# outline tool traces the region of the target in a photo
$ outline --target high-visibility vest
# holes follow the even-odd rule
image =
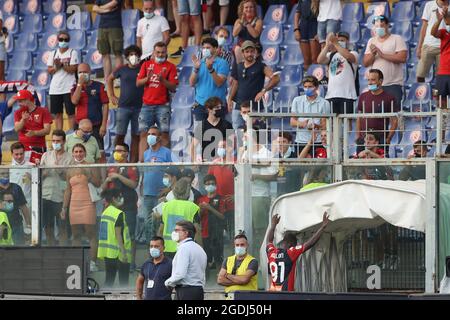
[[[5,240],[4,237],[0,238],[0,246],[13,245],[12,232],[12,228],[11,228],[7,214],[4,212],[0,211],[0,227],[2,224],[6,224],[7,230],[6,228],[7,236]]]
[[[225,288],[226,293],[232,292],[240,290],[241,291],[254,291],[258,290],[257,273],[255,273],[251,278],[251,280],[245,285],[232,285]],[[248,269],[250,262],[255,259],[252,255],[247,254],[237,270],[235,275],[244,275]],[[233,269],[235,265],[236,255],[234,255],[227,258],[226,268],[228,274],[232,274]]]
[[[177,252],[177,243],[171,239],[171,235],[175,228],[177,222],[181,220],[186,220],[192,222],[196,213],[199,211],[199,206],[190,201],[173,199],[163,204],[162,213],[162,221],[164,226],[163,233],[163,237],[165,241],[165,252]],[[197,232],[201,232],[198,229]]]
[[[122,254],[120,250],[116,236],[115,229],[115,225],[119,216],[119,215],[124,212],[110,204],[103,212],[101,217],[98,248],[97,257],[101,259],[103,258],[118,259],[118,258],[122,261],[124,261]],[[129,263],[131,263],[131,242],[129,232],[124,213],[123,216],[123,224],[124,226],[122,234],[125,250],[127,255],[126,260]]]
[[[300,189],[300,191],[304,191],[313,189],[323,186],[328,185],[327,183],[317,182],[312,182],[314,183],[310,183],[304,186]]]

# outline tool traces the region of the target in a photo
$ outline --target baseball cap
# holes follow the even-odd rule
[[[374,16],[372,22],[374,25],[377,20],[384,21],[385,23],[389,23],[389,22],[388,18],[384,15],[380,15],[378,16]]]
[[[175,176],[178,180],[181,176],[181,170],[176,167],[168,167],[168,168],[164,170],[164,174],[165,173],[171,176]]]
[[[245,40],[247,41],[244,41],[241,47],[242,50],[244,50],[251,47],[254,48],[256,48],[255,44],[251,41],[249,40]]]
[[[17,94],[15,95],[15,99],[18,100],[28,100],[32,102],[34,102],[34,97],[32,93],[30,91],[26,90],[19,90]]]
[[[340,31],[337,35],[339,37],[345,37],[348,41],[350,38],[350,37],[349,33],[344,31]]]

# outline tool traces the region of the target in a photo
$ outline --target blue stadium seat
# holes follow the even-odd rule
[[[36,90],[37,95],[39,99],[41,107],[42,106],[48,106],[48,102],[47,98],[48,92],[47,90]]]
[[[198,50],[196,46],[188,46],[185,50],[181,59],[181,61],[178,66],[178,67],[193,66],[192,57],[193,54],[198,54]]]
[[[92,26],[92,23],[91,16],[90,12],[84,11],[80,12],[76,12],[71,15],[67,18],[67,23],[66,23],[68,31],[69,30],[90,30]]]
[[[43,22],[42,15],[40,14],[30,14],[25,16],[23,21],[21,30],[28,32],[37,33],[41,33],[43,29]]]
[[[263,46],[262,55],[262,57],[264,61],[264,63],[270,66],[276,65],[279,63],[280,59],[280,47],[278,46]]]
[[[35,70],[31,78],[31,84],[37,89],[41,89],[46,90],[49,88],[50,84],[51,77],[47,70]]]
[[[82,30],[71,30],[69,31],[70,37],[70,48],[79,50],[83,50],[86,46],[86,36],[84,31]]]
[[[289,65],[284,67],[281,73],[280,78],[280,86],[299,86],[302,80],[303,72],[303,70],[302,65]]]
[[[192,107],[190,106],[179,106],[175,108],[172,108],[172,113],[171,120],[170,124],[172,129],[187,129],[191,128],[192,122]]]
[[[23,0],[19,5],[19,10],[21,14],[28,15],[41,14],[42,12],[42,4],[40,0]]]
[[[122,10],[121,14],[122,16],[122,24],[123,28],[132,28],[136,29],[137,28],[137,24],[139,20],[139,10],[135,9],[129,9],[127,10]]]
[[[399,145],[395,147],[397,153],[397,157],[402,158],[407,158],[410,153],[412,152],[414,143],[420,140],[428,140],[426,127],[424,121],[417,121],[410,117],[406,117],[404,124],[404,130],[401,141],[400,141]]]
[[[56,31],[50,31],[52,32],[48,32],[44,33],[40,41],[39,49],[42,50],[53,50],[57,48],[58,46],[58,42],[57,35]]]
[[[415,6],[413,2],[414,1],[401,1],[394,4],[392,15],[390,20],[394,22],[403,21],[412,21],[415,17]]]
[[[19,17],[16,15],[5,15],[7,14],[3,15],[3,26],[7,28],[9,34],[15,34],[19,32]]]
[[[5,119],[2,126],[3,136],[6,137],[10,136],[15,134],[14,125],[14,112],[11,112]]]
[[[20,33],[16,39],[15,40],[15,50],[25,50],[33,52],[37,50],[38,48],[37,34],[27,33]]]
[[[374,2],[369,4],[366,11],[366,16],[374,15],[378,16],[380,15],[384,15],[388,17],[390,16],[390,13],[389,2],[385,1],[386,2]]]
[[[13,52],[14,48],[14,39],[12,35],[10,34],[8,34],[8,36],[5,41],[6,52],[9,54]]]
[[[295,15],[297,8],[298,3],[295,3],[292,8],[289,15],[287,23],[288,24],[292,26],[294,24],[295,16]]]
[[[371,28],[363,28],[361,31],[362,37],[361,35],[360,44],[365,47],[369,39],[373,37],[372,30]]]
[[[124,28],[123,30],[124,34],[123,38],[124,48],[126,48],[131,45],[135,45],[136,43],[136,29]]]
[[[45,22],[44,30],[47,32],[55,32],[66,29],[66,14],[64,13],[58,13],[54,14],[50,14],[47,18]]]
[[[7,74],[6,79],[6,81],[12,81],[23,80],[27,81],[26,71],[24,70],[10,69]]]
[[[292,101],[295,97],[299,96],[299,91],[297,86],[283,86],[278,90],[278,94],[276,95],[274,100],[272,109],[276,112],[290,112],[292,103]]]
[[[429,83],[413,83],[410,89],[406,100],[411,111],[430,111],[431,107],[430,105],[432,100],[432,96],[431,87]]]
[[[186,162],[191,162],[190,151],[190,143],[191,139],[190,132],[184,128],[177,129],[179,128],[172,129],[173,127],[171,123],[170,139],[171,137],[171,151],[178,157],[179,161]]]
[[[194,100],[195,95],[194,94],[194,88],[193,88],[189,86],[182,86],[177,89],[177,90],[172,100],[172,109],[175,110],[175,108],[188,107],[186,106],[192,107],[195,101]]]
[[[90,48],[92,49],[89,49],[85,57],[85,62],[89,64],[92,72],[103,68],[102,61],[102,57],[98,50],[94,48],[95,49]]]
[[[279,45],[282,43],[283,39],[283,29],[282,25],[278,23],[279,24],[276,24],[266,25],[261,33],[260,42],[263,46],[270,46]]]
[[[257,5],[256,9],[257,13],[257,17],[261,18],[261,19],[263,18],[262,9],[261,5]]]
[[[280,130],[284,132],[288,131],[292,129],[290,125],[290,118],[288,117],[272,117],[270,120],[270,128],[273,130]]]
[[[7,15],[18,14],[19,10],[18,5],[18,1],[14,0],[3,0],[5,1],[1,1],[1,6],[0,10],[2,11],[3,15]]]
[[[342,21],[347,22],[351,22],[349,21],[356,22],[354,21],[361,22],[362,22],[364,18],[364,7],[363,3],[359,2],[355,3],[345,3],[343,7],[342,16]]]
[[[404,22],[395,22],[391,30],[391,33],[394,34],[401,35],[404,40],[404,41],[408,43],[413,37],[413,30],[411,22],[407,21],[402,21]]]
[[[117,117],[117,109],[109,109],[108,119],[107,123],[107,127],[108,131],[112,131],[115,130]]]
[[[34,68],[36,70],[47,70],[47,62],[48,58],[52,55],[52,51],[50,50],[39,50],[35,59]]]
[[[94,20],[93,23],[93,30],[97,30],[99,27],[99,22],[100,18],[99,20],[99,15],[96,15]]]
[[[351,22],[343,22],[341,25],[341,31],[344,31],[350,34],[350,38],[349,42],[353,44],[357,43],[359,42],[361,38],[361,34],[360,27],[359,23]]]
[[[327,74],[326,71],[326,66],[318,64],[313,64],[311,65],[310,65],[307,71],[307,75],[311,75],[315,76],[320,82]]]
[[[280,63],[282,65],[303,65],[304,59],[301,51],[298,44],[290,44],[292,45],[287,45]]]
[[[192,67],[187,66],[182,68],[178,75],[178,79],[180,87],[181,86],[189,86],[189,80],[190,76],[192,73],[193,67]]]
[[[87,48],[89,49],[94,48],[92,49],[96,49],[97,47],[98,29],[91,31],[88,39]]]
[[[288,27],[288,28],[284,33],[284,40],[281,46],[292,45],[290,44],[299,46],[298,45],[298,41],[295,39],[294,26],[292,25]]]
[[[13,53],[13,60],[9,59],[9,70],[25,70],[23,71],[30,70],[32,67],[33,62],[32,59],[32,55],[30,51],[26,51],[18,50],[16,49]]]
[[[263,24],[267,25],[275,23],[279,23],[283,24],[286,22],[288,14],[287,7],[284,5],[270,5],[264,17]]]
[[[66,6],[66,0],[43,0],[43,10],[45,14],[52,14],[65,12]]]

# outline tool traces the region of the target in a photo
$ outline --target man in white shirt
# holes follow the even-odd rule
[[[324,47],[327,34],[332,33],[337,33],[340,28],[340,24],[342,19],[342,5],[341,1],[337,0],[321,0],[319,6],[319,13],[317,19],[318,23],[317,32],[320,45]]]
[[[327,36],[326,43],[318,57],[318,63],[329,66],[329,76],[327,93],[325,98],[331,103],[333,113],[341,114],[344,113],[353,113],[353,109],[354,103],[358,96],[358,93],[355,84],[355,77],[358,77],[357,70],[358,52],[349,50],[349,34],[346,32],[339,32],[337,37],[331,33]]]
[[[305,95],[294,98],[292,103],[291,112],[301,115],[310,113],[329,114],[331,113],[330,107],[330,103],[326,100],[318,95],[319,81],[313,76],[308,76],[303,79],[303,87]],[[297,128],[296,138],[295,142],[297,143],[298,147],[297,153],[299,154],[311,139],[311,133],[313,130],[318,133],[322,130],[326,130],[326,118],[313,118],[291,117],[290,122],[291,127]],[[320,134],[317,135],[315,143],[319,145],[321,144]],[[310,151],[311,156],[313,156],[316,148],[314,144]]]
[[[79,59],[77,51],[69,48],[70,34],[66,31],[59,31],[57,36],[58,38],[58,48],[52,51],[47,59],[48,73],[52,75],[49,91],[50,99],[50,111],[55,117],[55,125],[56,129],[63,129],[63,106],[65,106],[71,128],[73,129],[75,125],[75,121],[74,117],[75,111],[75,107],[71,101],[71,90],[76,81],[75,74],[77,70]]]
[[[139,20],[137,26],[137,46],[142,49],[141,61],[151,56],[153,52],[154,45],[158,42],[163,41],[167,46],[170,40],[170,28],[167,20],[165,17],[155,14],[154,9],[154,0],[143,0],[143,9],[144,17]]]
[[[173,260],[171,277],[165,281],[165,286],[169,288],[175,288],[176,292],[176,300],[204,300],[205,275],[207,263],[207,256],[203,248],[194,241],[196,230],[193,223],[185,220],[181,220],[176,223],[174,231],[172,233],[172,240],[178,243],[177,251]]]
[[[442,8],[449,5],[449,0],[434,0],[426,3],[422,15],[422,24],[420,32],[419,41],[416,50],[416,54],[419,60],[416,71],[417,82],[424,82],[434,62],[437,67],[440,63],[440,39],[436,38],[431,35],[431,29],[437,20],[436,13],[438,10],[442,13]]]
[[[363,61],[363,65],[367,68],[381,70],[384,76],[383,85],[383,90],[394,96],[396,99],[397,104],[401,104],[403,95],[404,75],[404,65],[407,60],[407,51],[408,49],[404,40],[400,35],[392,34],[389,33],[389,22],[386,16],[380,15],[382,16],[375,16],[373,21],[375,29],[376,36],[369,39],[366,49]]]

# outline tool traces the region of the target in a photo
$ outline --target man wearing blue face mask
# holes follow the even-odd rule
[[[331,113],[330,103],[326,100],[318,95],[319,81],[313,76],[306,76],[303,80],[304,95],[297,97],[293,99],[291,112],[301,114],[314,113],[327,114]],[[301,152],[311,139],[311,132],[314,131],[326,130],[326,126],[327,118],[312,118],[292,117],[290,120],[290,124],[293,128],[297,128],[296,140],[295,141],[298,146],[297,154]],[[318,135],[315,143],[320,146],[320,136]],[[315,148],[314,146],[311,150],[313,155]]]
[[[170,28],[167,19],[163,16],[155,14],[154,9],[155,4],[153,0],[144,0],[142,9],[144,17],[139,20],[137,25],[136,42],[137,46],[142,49],[142,53],[141,60],[144,60],[148,58],[152,55],[154,47],[156,43],[161,41],[168,45],[170,40]]]
[[[144,208],[148,222],[147,230],[149,234],[146,236],[149,240],[155,233],[155,226],[153,226],[153,221],[151,216],[152,210],[157,204],[160,193],[165,186],[163,183],[164,172],[162,167],[147,167],[149,168],[142,167],[143,175],[143,184]],[[167,148],[161,145],[161,133],[158,127],[151,127],[148,131],[147,141],[148,145],[148,149],[144,153],[143,157],[145,163],[161,163],[174,162],[171,151]]]
[[[194,70],[190,77],[189,82],[192,87],[195,87],[195,103],[193,107],[193,112],[195,123],[194,127],[207,118],[208,113],[205,107],[205,104],[208,99],[212,97],[217,97],[224,103],[226,102],[227,86],[227,79],[229,72],[229,66],[225,60],[217,56],[218,44],[217,40],[212,38],[207,38],[202,41],[202,54],[200,59],[195,55],[192,56],[192,61],[194,65]],[[226,112],[225,103],[223,105],[223,111]]]
[[[383,88],[384,90],[394,96],[398,104],[402,102],[404,79],[404,65],[407,60],[407,51],[408,49],[404,40],[400,35],[390,34],[389,29],[389,22],[386,16],[375,16],[373,20],[375,36],[369,39],[366,48],[363,61],[364,67],[380,70],[384,74]]]
[[[58,41],[58,48],[51,52],[47,61],[48,73],[52,75],[49,92],[50,98],[50,112],[55,118],[55,125],[56,129],[63,129],[63,106],[65,106],[66,113],[68,116],[70,127],[74,129],[75,123],[74,115],[75,113],[75,108],[71,100],[71,90],[76,81],[75,74],[77,70],[79,59],[77,51],[73,49],[69,49],[70,36],[67,31],[59,31],[57,35]]]
[[[167,279],[170,278],[172,270],[172,260],[164,255],[164,238],[155,235],[150,241],[149,251],[150,259],[146,260],[143,265],[140,273],[136,281],[136,296],[138,300],[171,300],[171,291],[164,284]],[[143,294],[145,287],[145,295]]]
[[[332,32],[327,36],[325,44],[317,59],[319,64],[329,65],[329,74],[328,89],[325,98],[331,103],[332,111],[337,114],[348,113],[353,113],[353,107],[359,93],[359,88],[357,88],[358,70],[358,52],[349,50],[349,41],[350,37],[347,32],[339,32],[336,37]]]
[[[220,285],[225,286],[225,290],[226,294],[236,291],[254,291],[258,290],[257,272],[258,272],[258,260],[248,253],[249,244],[247,238],[244,234],[237,234],[234,239],[234,244],[235,254],[229,257],[223,261],[222,266],[217,279],[217,283]]]

